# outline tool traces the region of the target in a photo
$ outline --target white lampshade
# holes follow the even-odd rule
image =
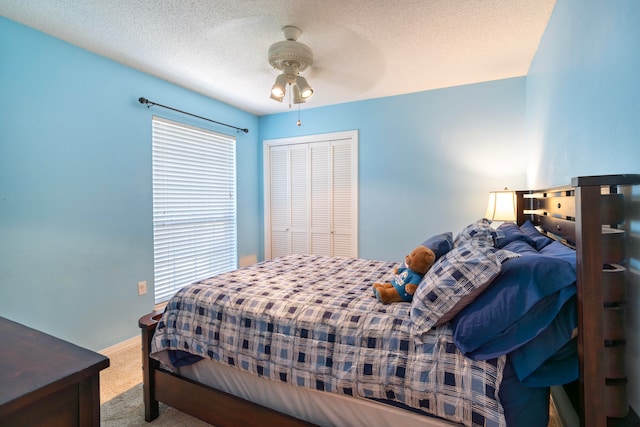
[[[492,221],[515,222],[517,217],[516,208],[516,194],[512,191],[505,190],[503,191],[489,192],[489,201],[485,217],[486,218]]]

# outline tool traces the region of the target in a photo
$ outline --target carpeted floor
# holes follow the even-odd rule
[[[144,419],[144,412],[142,384],[142,367],[140,343],[135,341],[115,351],[106,354],[110,359],[110,367],[102,371],[100,375],[101,413],[101,427],[123,427],[146,426],[173,427],[177,426],[184,427],[210,427],[211,425],[165,405],[160,403],[160,417],[149,424]]]

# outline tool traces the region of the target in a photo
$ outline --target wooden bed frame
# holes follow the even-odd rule
[[[606,175],[573,178],[571,185],[538,191],[517,191],[519,225],[529,219],[551,236],[575,247],[577,253],[578,313],[578,348],[580,367],[580,379],[573,384],[553,391],[568,395],[582,426],[631,426],[640,425],[638,417],[629,407],[626,391],[627,380],[625,362],[625,327],[626,251],[625,213],[629,204],[623,190],[640,183],[640,175]],[[159,401],[220,427],[251,426],[307,426],[311,424],[179,376],[162,369],[157,361],[149,356],[153,334],[162,312],[152,312],[139,319],[142,337],[145,420],[151,421],[159,416]],[[226,408],[222,412],[211,408]]]

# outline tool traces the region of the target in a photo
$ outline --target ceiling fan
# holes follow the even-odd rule
[[[313,53],[310,48],[306,45],[297,41],[302,32],[300,29],[294,26],[286,26],[282,28],[285,40],[274,43],[269,47],[268,54],[268,58],[270,65],[282,72],[276,78],[275,82],[271,90],[271,98],[279,102],[285,98],[287,84],[291,87],[290,97],[292,95],[294,104],[304,103],[309,98],[313,95],[314,91],[305,78],[299,75],[313,65]]]

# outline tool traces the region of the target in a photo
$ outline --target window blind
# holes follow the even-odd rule
[[[165,301],[184,286],[219,273],[237,269],[236,177],[235,138],[155,117],[152,122],[153,201],[154,265],[155,304]]]

